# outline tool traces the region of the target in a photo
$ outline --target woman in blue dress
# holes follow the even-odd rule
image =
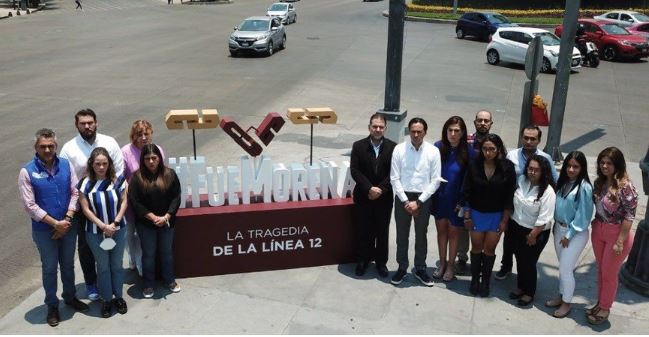
[[[440,264],[432,276],[436,278],[441,278],[445,281],[451,281],[455,275],[455,268],[454,263],[457,250],[459,232],[464,225],[461,212],[459,216],[462,185],[466,170],[470,162],[475,156],[474,150],[467,142],[467,127],[462,117],[454,116],[447,120],[443,127],[442,139],[434,144],[439,148],[442,162],[442,178],[446,180],[440,186],[433,196],[433,205],[431,213],[435,218]]]

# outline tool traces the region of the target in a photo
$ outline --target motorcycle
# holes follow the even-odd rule
[[[597,68],[600,61],[598,49],[593,42],[589,41],[582,37],[578,37],[576,45],[581,54],[582,61],[582,65],[587,65],[593,68]]]

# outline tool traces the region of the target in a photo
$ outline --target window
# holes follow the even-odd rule
[[[629,22],[633,22],[635,21],[631,18],[632,17],[626,14],[622,14],[621,13],[620,20]]]
[[[649,24],[645,24],[639,27],[638,28],[639,31],[648,32],[649,32]]]
[[[606,15],[606,18],[611,19],[612,19],[616,20],[618,18],[618,14],[616,13],[610,13]]]
[[[514,40],[513,36],[513,32],[509,31],[503,31],[499,32],[500,37],[507,40]]]
[[[584,23],[585,29],[585,31],[590,33],[594,33],[600,30],[599,29],[596,25],[595,25],[588,23]]]
[[[526,33],[521,33],[520,37],[518,42],[525,44],[529,44],[532,40],[532,36]]]

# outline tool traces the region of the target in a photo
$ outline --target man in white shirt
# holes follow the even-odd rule
[[[558,181],[558,174],[552,159],[548,154],[537,148],[541,141],[542,131],[537,125],[528,125],[522,129],[520,135],[523,146],[508,152],[507,157],[514,165],[516,173],[517,179],[525,173],[523,171],[530,157],[535,154],[539,155],[545,158],[549,163],[554,181]],[[513,265],[513,236],[508,228],[505,233],[503,241],[503,255],[501,261],[501,267],[494,277],[499,280],[505,279],[511,272]]]
[[[79,180],[86,176],[86,168],[88,159],[92,150],[98,147],[104,147],[108,152],[113,162],[117,176],[122,175],[124,164],[121,150],[115,139],[109,136],[97,133],[97,125],[96,115],[94,111],[90,109],[83,109],[75,114],[75,125],[79,134],[64,145],[61,151],[60,156],[68,160],[74,169]],[[83,273],[89,300],[97,300],[99,296],[96,285],[97,278],[95,264],[95,260],[87,244],[85,234],[85,218],[79,207],[72,221],[78,228],[78,250],[79,258]]]
[[[441,159],[439,151],[433,144],[423,141],[427,131],[427,124],[422,118],[414,118],[409,121],[408,127],[410,135],[410,140],[397,145],[392,154],[390,179],[395,195],[395,215],[397,243],[397,260],[399,268],[391,280],[392,284],[397,285],[401,283],[406,274],[409,266],[408,253],[410,226],[413,219],[415,224],[415,267],[413,271],[418,280],[428,287],[433,285],[432,280],[426,271],[427,239],[427,230],[430,216],[431,198],[441,183]]]

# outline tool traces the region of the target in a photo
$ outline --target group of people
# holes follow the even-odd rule
[[[407,275],[409,266],[408,254],[410,227],[414,221],[415,245],[413,274],[423,285],[432,286],[434,278],[449,282],[455,279],[455,274],[465,272],[470,248],[470,293],[475,296],[489,297],[491,275],[496,260],[495,249],[504,234],[501,267],[494,277],[502,280],[509,275],[516,257],[517,285],[508,296],[522,307],[531,305],[536,294],[537,280],[537,261],[552,235],[559,264],[559,295],[546,301],[545,306],[558,308],[551,314],[559,319],[570,314],[575,287],[574,268],[589,239],[589,224],[592,229],[591,240],[597,266],[598,299],[595,305],[586,311],[588,323],[595,324],[606,322],[618,288],[618,273],[634,242],[631,227],[635,217],[638,195],[626,171],[626,164],[622,152],[614,147],[605,148],[597,157],[597,173],[595,181],[591,185],[585,155],[579,151],[569,152],[558,174],[550,156],[538,149],[542,134],[541,129],[534,125],[525,126],[520,133],[521,147],[508,152],[500,136],[490,132],[493,121],[490,111],[480,110],[473,121],[477,132],[469,135],[464,120],[455,115],[444,123],[440,140],[432,144],[424,139],[428,129],[426,121],[420,118],[412,118],[408,124],[410,139],[398,145],[384,136],[387,125],[384,115],[375,114],[370,117],[369,136],[354,143],[351,154],[351,173],[356,183],[354,191],[357,255],[356,275],[363,276],[373,260],[379,277],[388,277],[388,234],[393,205],[396,228],[396,259],[398,268],[391,278],[391,284],[399,285]],[[439,264],[430,277],[427,271],[427,232],[431,214],[435,219],[439,252]]]
[[[146,119],[133,122],[130,133],[130,143],[121,148],[115,139],[97,132],[97,115],[90,109],[83,109],[75,114],[75,125],[79,134],[66,143],[57,155],[58,143],[55,132],[46,128],[38,130],[35,135],[35,156],[20,170],[18,182],[21,199],[32,224],[32,237],[39,252],[42,265],[42,278],[48,310],[46,320],[49,325],[56,326],[60,321],[57,292],[57,270],[60,266],[64,303],[79,311],[88,311],[88,305],[77,298],[74,277],[74,258],[76,244],[89,300],[100,300],[102,318],[111,317],[113,308],[120,314],[127,313],[127,304],[123,297],[124,270],[123,265],[124,250],[128,247],[131,267],[137,269],[144,280],[143,298],[153,298],[156,278],[156,257],[160,260],[159,268],[164,285],[172,292],[179,292],[180,288],[175,279],[172,247],[174,236],[175,215],[180,205],[180,183],[175,172],[164,165],[164,154],[160,147],[152,143],[153,127]]]

